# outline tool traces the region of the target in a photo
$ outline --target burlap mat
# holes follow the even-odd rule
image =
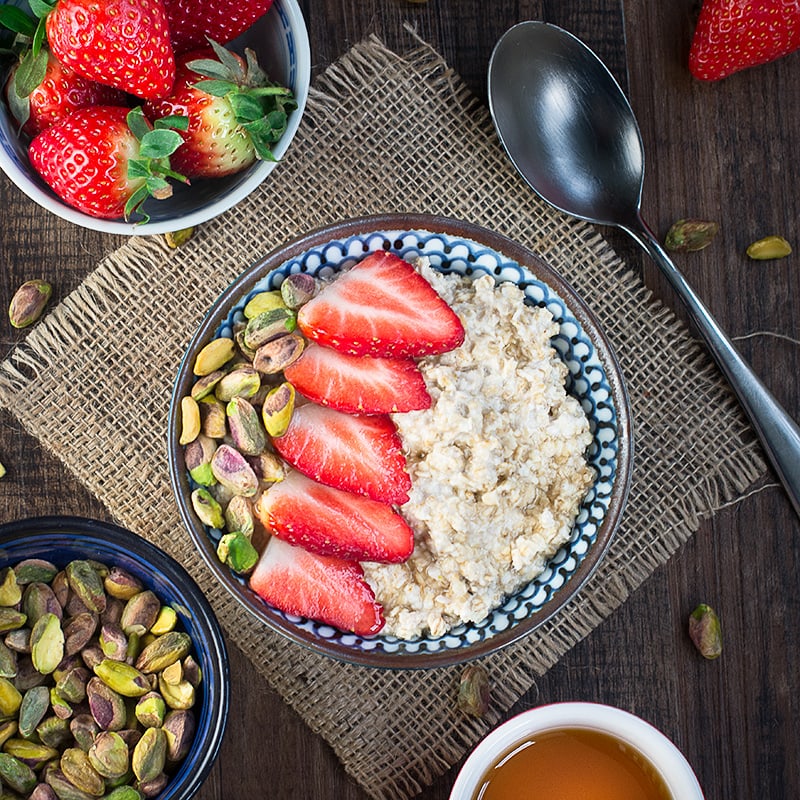
[[[537,200],[511,169],[497,142],[489,117],[435,52],[415,42],[412,52],[399,56],[372,37],[351,50],[316,82],[302,126],[285,160],[262,187],[238,207],[205,227],[180,251],[169,251],[159,238],[133,240],[103,261],[78,289],[46,318],[0,368],[0,401],[101,499],[119,522],[160,545],[186,565],[206,591],[228,633],[287,702],[330,743],[347,770],[374,799],[411,797],[457,761],[550,666],[608,615],[695,530],[701,518],[740,493],[766,469],[731,396],[711,364],[670,312],[656,304],[591,226],[562,217]],[[468,719],[453,708],[459,668],[406,672],[353,667],[322,658],[269,632],[240,609],[204,567],[179,519],[168,478],[164,428],[173,378],[188,340],[216,295],[253,260],[294,235],[345,217],[391,211],[430,212],[465,219],[500,231],[539,252],[581,292],[598,315],[620,357],[633,404],[636,436],[636,470],[624,523],[602,567],[566,610],[523,642],[484,660],[493,680],[493,706],[486,721]]]

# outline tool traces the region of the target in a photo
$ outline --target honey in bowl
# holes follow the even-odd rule
[[[637,750],[621,740],[602,731],[576,728],[565,728],[535,734],[506,752],[484,773],[472,800],[574,800],[674,800],[658,770]]]

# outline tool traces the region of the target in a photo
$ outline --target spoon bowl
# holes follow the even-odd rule
[[[628,233],[655,262],[683,302],[691,318],[747,414],[798,515],[800,511],[800,429],[754,373],[667,254],[641,216],[641,200],[644,177],[644,148],[635,115],[622,89],[600,58],[573,34],[546,22],[526,21],[512,27],[498,41],[491,56],[488,73],[489,108],[500,139],[512,163],[535,192],[554,207],[566,213],[597,224],[616,226]]]

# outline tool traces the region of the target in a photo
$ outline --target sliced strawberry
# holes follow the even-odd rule
[[[384,624],[381,606],[375,600],[374,592],[364,578],[362,569],[357,563],[332,556],[319,555],[289,544],[276,537],[271,537],[249,580],[250,587],[269,604],[287,613],[310,618],[362,636],[368,636],[379,632]]]
[[[284,376],[300,393],[317,403],[350,413],[384,414],[430,408],[431,402],[421,371],[411,359],[353,356],[324,346],[310,345],[299,359],[284,369]]]
[[[384,415],[367,416],[344,413],[309,402],[295,409],[285,434],[272,440],[275,448],[285,460],[310,478],[333,487],[367,496],[377,501],[392,504],[401,504],[408,501],[411,479],[405,471],[405,458],[402,451],[402,444],[391,419]]]
[[[392,253],[379,251],[371,254],[329,284],[314,298],[302,307],[298,314],[298,326],[308,338],[349,354],[394,357],[417,357],[445,352],[463,343],[464,330],[459,318],[412,265]]]
[[[293,469],[286,477],[261,495],[255,507],[255,512],[261,522],[279,538],[322,555],[333,555],[350,560],[395,563],[403,562],[410,556],[414,546],[413,532],[405,520],[388,505],[368,498],[318,483]]]

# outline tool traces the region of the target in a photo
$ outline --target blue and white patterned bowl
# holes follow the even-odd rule
[[[123,221],[97,219],[66,204],[47,186],[30,163],[27,156],[27,140],[18,136],[0,90],[0,168],[24,193],[41,206],[66,220],[85,227],[109,233],[127,235],[146,235],[170,232],[201,224],[228,210],[255,190],[277,166],[276,162],[258,161],[246,170],[226,178],[196,180],[188,187],[175,183],[173,196],[165,200],[148,200],[143,207],[150,219],[146,224],[136,224]],[[287,130],[272,151],[279,162],[285,155],[300,123],[307,99],[311,74],[311,59],[309,39],[303,15],[296,0],[275,0],[269,11],[229,47],[241,53],[245,46],[254,49],[271,80],[292,88],[299,107],[290,116]],[[28,0],[11,0],[14,4],[28,10]]]
[[[530,251],[504,237],[469,223],[425,215],[383,215],[347,221],[313,232],[275,250],[242,274],[218,299],[190,343],[178,373],[169,416],[169,456],[173,487],[184,521],[206,562],[230,592],[257,618],[294,641],[333,657],[363,665],[420,668],[454,663],[485,655],[525,636],[562,608],[592,574],[610,543],[625,505],[632,469],[632,435],[629,402],[617,361],[592,312],[564,280]],[[278,287],[286,275],[300,271],[323,277],[360,260],[370,251],[390,250],[405,258],[426,255],[437,270],[468,276],[490,274],[498,281],[512,281],[523,289],[528,303],[548,308],[561,327],[552,344],[568,366],[567,390],[580,401],[589,419],[593,440],[588,456],[597,476],[581,507],[569,541],[549,560],[543,573],[478,623],[459,626],[441,637],[403,641],[388,636],[358,637],[323,624],[285,614],[267,605],[241,579],[217,561],[216,546],[222,532],[204,527],[195,516],[189,499],[192,488],[178,440],[180,399],[190,392],[195,355],[210,340],[221,336],[232,337],[234,324],[244,319],[242,309],[253,294]]]

